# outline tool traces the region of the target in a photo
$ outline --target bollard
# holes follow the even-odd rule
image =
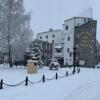
[[[72,73],[74,74],[72,75],[74,75],[76,71],[74,69]]]
[[[3,79],[1,79],[0,84],[0,88],[2,91],[3,87]]]
[[[68,77],[68,71],[66,71],[66,77]]]
[[[58,78],[58,74],[56,72],[56,81]]]
[[[44,74],[42,80],[43,78],[43,82],[45,82],[45,76]]]
[[[80,73],[80,68],[79,68],[77,73]]]
[[[26,77],[25,82],[25,86],[29,85],[28,84],[28,77]]]

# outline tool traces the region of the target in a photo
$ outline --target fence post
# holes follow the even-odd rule
[[[2,91],[3,87],[3,79],[1,79],[0,84],[0,88]]]
[[[72,72],[73,76],[74,75],[76,71],[74,69]]]
[[[44,74],[42,80],[43,78],[43,82],[45,82],[45,76]]]
[[[56,72],[56,81],[58,78],[58,74]]]
[[[77,71],[77,73],[80,73],[80,68],[78,68]]]
[[[26,77],[25,82],[25,86],[29,85],[28,84],[28,77]]]
[[[68,77],[68,71],[66,71],[66,77]]]

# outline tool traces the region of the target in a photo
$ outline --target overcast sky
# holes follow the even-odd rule
[[[68,18],[77,16],[82,15],[86,16],[87,12],[89,12],[89,11],[85,9],[88,9],[90,7],[94,8],[93,9],[93,18],[97,20],[98,22],[98,27],[97,38],[99,41],[100,43],[100,32],[99,34],[100,28],[100,18],[99,14],[100,15],[98,10],[100,9],[100,0],[24,0],[26,9],[26,11],[31,11],[32,16],[31,23],[32,28],[35,34],[36,33],[46,31],[50,28],[57,29],[62,29],[62,25],[64,22],[64,20],[68,19]],[[89,14],[88,15],[89,17]]]

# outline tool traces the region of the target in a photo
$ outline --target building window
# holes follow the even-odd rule
[[[42,43],[40,44],[41,46],[41,50],[42,48]]]
[[[91,54],[95,53],[93,52],[95,51],[91,50]]]
[[[50,50],[50,44],[47,45],[49,45],[48,49]]]
[[[76,48],[79,49],[79,47],[76,43]]]
[[[61,53],[62,51],[62,49],[56,49],[57,54],[58,53]]]
[[[94,40],[92,40],[91,42],[92,46],[94,44]]]
[[[46,43],[46,49],[48,49],[48,43]]]
[[[46,52],[46,57],[47,59],[48,55]]]
[[[85,17],[84,22],[86,22],[86,18]]]
[[[40,39],[42,39],[42,36],[40,36]]]
[[[88,23],[90,20],[92,19],[88,19]]]
[[[52,45],[54,42],[54,40],[52,40]]]
[[[76,39],[78,40],[79,39],[79,35],[76,35]]]
[[[48,35],[45,37],[48,38]]]
[[[54,38],[55,36],[53,33],[52,37]]]
[[[68,30],[68,25],[66,25],[65,28],[65,30]]]
[[[91,32],[94,33],[95,33],[95,29],[96,28],[92,27]]]
[[[72,57],[72,53],[71,51],[69,56]]]
[[[51,57],[49,53],[48,56],[49,59]]]
[[[79,23],[77,23],[77,26],[79,26]]]
[[[70,49],[68,47],[67,52],[68,54],[70,50]]]
[[[70,37],[68,37],[68,41],[70,41]]]

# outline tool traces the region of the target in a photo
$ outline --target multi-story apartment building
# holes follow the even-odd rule
[[[52,58],[54,58],[58,59],[59,62],[62,66],[63,64],[64,58],[63,60],[64,52],[63,50],[64,46],[64,35],[62,30],[57,30],[49,29],[49,31],[40,33],[38,33],[37,38],[38,40],[47,41],[48,43],[52,43]]]
[[[69,66],[73,65],[73,61],[74,59],[76,63],[77,64],[81,66],[92,67],[93,67],[97,64],[97,60],[96,56],[97,52],[96,47],[96,25],[97,21],[92,19],[93,18],[79,17],[76,17],[69,19],[65,21],[64,22],[63,29],[64,27],[64,38],[65,36],[64,43],[64,64],[71,65]],[[73,53],[76,52],[75,60],[74,58]],[[72,49],[75,48],[77,49]]]
[[[63,28],[63,30],[56,30],[50,29],[50,30],[46,32],[38,33],[37,38],[39,40],[47,41],[48,42],[53,44],[52,47],[53,47],[52,52],[52,58],[57,58],[61,65],[62,64],[70,66],[74,66],[73,65],[74,60],[76,65],[77,64],[81,66],[92,67],[94,67],[97,63],[97,55],[96,38],[96,29],[97,21],[91,18],[83,17],[74,17],[64,21]],[[75,48],[77,49],[72,49]],[[72,55],[75,54],[77,55]]]

